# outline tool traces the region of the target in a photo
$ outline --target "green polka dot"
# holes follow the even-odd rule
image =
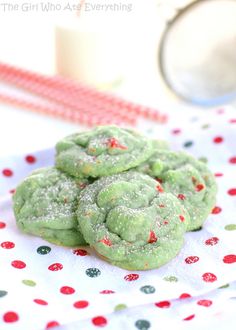
[[[184,147],[187,148],[192,146],[193,145],[193,141],[187,141],[184,143]]]
[[[202,124],[202,129],[206,129],[210,127],[210,125],[208,124],[204,124],[203,126]]]
[[[37,248],[37,253],[42,255],[46,255],[46,254],[50,253],[51,249],[49,246],[41,246]]]
[[[220,289],[224,289],[229,287],[231,285],[228,284],[226,284],[218,288]]]
[[[142,286],[140,289],[140,291],[146,294],[151,294],[155,292],[155,290],[156,292],[155,287],[148,285],[144,285],[146,286]]]
[[[25,279],[27,280],[22,280],[22,283],[28,286],[32,287],[36,286],[36,282],[32,281],[34,280],[29,280]]]
[[[178,282],[178,278],[174,276],[167,276],[162,279],[169,282]]]
[[[115,306],[114,311],[119,311],[123,310],[127,308],[127,305],[123,304],[119,304]]]
[[[135,323],[135,327],[136,325],[137,329],[142,330],[147,330],[149,329],[151,325],[149,321],[145,320],[137,320]]]
[[[7,291],[1,290],[0,291],[0,298],[6,296],[7,295]]]
[[[86,271],[86,275],[92,278],[97,277],[101,275],[101,271],[99,269],[95,268],[88,268]]]
[[[224,229],[230,231],[236,230],[236,224],[229,224],[225,226]]]

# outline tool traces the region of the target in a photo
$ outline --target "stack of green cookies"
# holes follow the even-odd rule
[[[96,252],[101,257],[114,265],[131,270],[143,270],[157,268],[171,260],[178,254],[184,243],[184,232],[199,229],[215,204],[217,188],[214,177],[204,163],[183,152],[174,152],[169,150],[166,143],[162,141],[153,141],[129,129],[124,129],[114,126],[102,126],[89,131],[71,135],[58,142],[56,146],[57,153],[55,167],[39,169],[35,171],[18,186],[13,198],[15,215],[18,227],[25,232],[41,237],[55,244],[72,247],[89,244]]]

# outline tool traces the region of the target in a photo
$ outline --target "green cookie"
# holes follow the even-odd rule
[[[170,193],[164,193],[160,184],[147,175],[132,171],[101,178],[85,188],[81,193],[79,199],[79,204],[77,212],[79,227],[86,240],[96,251],[100,255],[111,263],[120,267],[131,270],[143,270],[157,268],[166,263],[176,256],[180,250],[184,242],[184,234],[189,220],[189,216],[177,198]]]
[[[76,211],[78,195],[86,184],[86,180],[76,180],[62,173],[54,168],[44,168],[34,172],[21,183],[17,188],[13,198],[13,207],[18,227],[23,231],[27,233],[39,236],[50,242],[60,245],[67,246],[78,246],[86,244],[81,233],[77,230],[77,221],[75,211]]]
[[[57,168],[75,177],[97,177],[106,176],[122,172],[137,166],[149,158],[154,150],[152,141],[137,133],[131,130],[121,128],[114,126],[101,126],[89,131],[71,135],[58,142],[56,146],[57,151],[56,162]]]
[[[148,174],[157,179],[159,179],[162,184],[165,191],[173,193],[182,203],[189,214],[191,220],[187,228],[188,231],[194,230],[202,226],[203,223],[206,219],[215,204],[216,200],[217,186],[213,175],[204,163],[196,159],[184,152],[174,152],[166,150],[155,151],[154,156],[151,156],[149,160],[137,168],[137,170]]]

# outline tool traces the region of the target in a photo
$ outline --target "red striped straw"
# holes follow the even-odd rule
[[[137,119],[135,116],[131,116],[127,113],[120,114],[118,109],[107,104],[102,102],[95,102],[89,98],[89,94],[86,98],[79,98],[75,100],[72,95],[64,90],[54,88],[50,86],[46,86],[42,83],[39,82],[32,79],[28,79],[19,75],[14,75],[5,71],[1,71],[0,67],[0,78],[5,81],[18,86],[19,87],[57,103],[61,104],[77,111],[80,111],[81,107],[83,107],[83,111],[92,116],[102,115],[108,117],[110,117],[111,121],[115,118],[121,122],[127,123],[133,125],[135,124]]]
[[[92,117],[87,115],[83,113],[83,109],[81,107],[81,112],[76,112],[63,106],[46,104],[42,104],[38,102],[31,101],[18,97],[0,93],[0,102],[16,106],[17,107],[23,108],[27,110],[48,114],[53,117],[57,117],[62,118],[69,121],[73,121],[74,123],[78,123],[83,124],[87,126],[101,125],[114,124],[121,125],[122,123],[118,121],[111,120],[103,116]]]
[[[79,84],[69,79],[59,76],[48,76],[36,73],[26,70],[14,67],[8,64],[0,63],[0,78],[8,82],[16,85],[31,92],[49,99],[56,103],[62,104],[67,107],[81,112],[81,105],[85,114],[96,117],[98,115],[108,117],[112,122],[116,118],[121,122],[126,122],[130,124],[135,124],[138,117],[141,117],[153,120],[160,123],[164,123],[167,119],[166,115],[154,109],[136,104],[122,99],[116,96],[110,95],[97,90],[94,88]]]

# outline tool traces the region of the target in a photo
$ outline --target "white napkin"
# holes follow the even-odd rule
[[[52,326],[69,324],[80,320],[81,328],[104,326],[113,329],[125,329],[126,322],[131,322],[134,329],[145,329],[145,323],[135,324],[141,318],[147,320],[156,330],[159,320],[163,323],[171,312],[171,322],[177,326],[186,317],[195,313],[194,322],[201,321],[214,314],[213,307],[195,306],[200,295],[213,294],[217,301],[226,301],[231,306],[234,300],[226,300],[235,293],[221,295],[222,290],[213,290],[236,279],[236,250],[235,246],[236,228],[236,111],[230,108],[223,111],[210,110],[207,114],[199,113],[198,117],[182,120],[176,116],[172,116],[169,123],[163,127],[149,123],[143,124],[139,127],[146,134],[153,137],[166,139],[175,150],[183,149],[198,157],[207,157],[210,169],[217,175],[216,179],[219,187],[217,204],[213,212],[208,218],[202,230],[186,234],[185,244],[179,255],[173,260],[159,269],[146,271],[127,271],[113,266],[100,259],[91,252],[89,248],[77,249],[70,249],[53,245],[39,238],[23,234],[17,229],[12,211],[11,196],[10,190],[33,169],[53,164],[54,150],[49,150],[0,159],[0,194],[4,195],[0,202],[0,329],[32,329],[37,330]],[[180,297],[184,293],[198,298],[191,300],[197,310],[190,313],[189,300],[171,301]],[[110,314],[124,305],[130,309],[122,312]],[[176,311],[171,307],[176,304]]]

